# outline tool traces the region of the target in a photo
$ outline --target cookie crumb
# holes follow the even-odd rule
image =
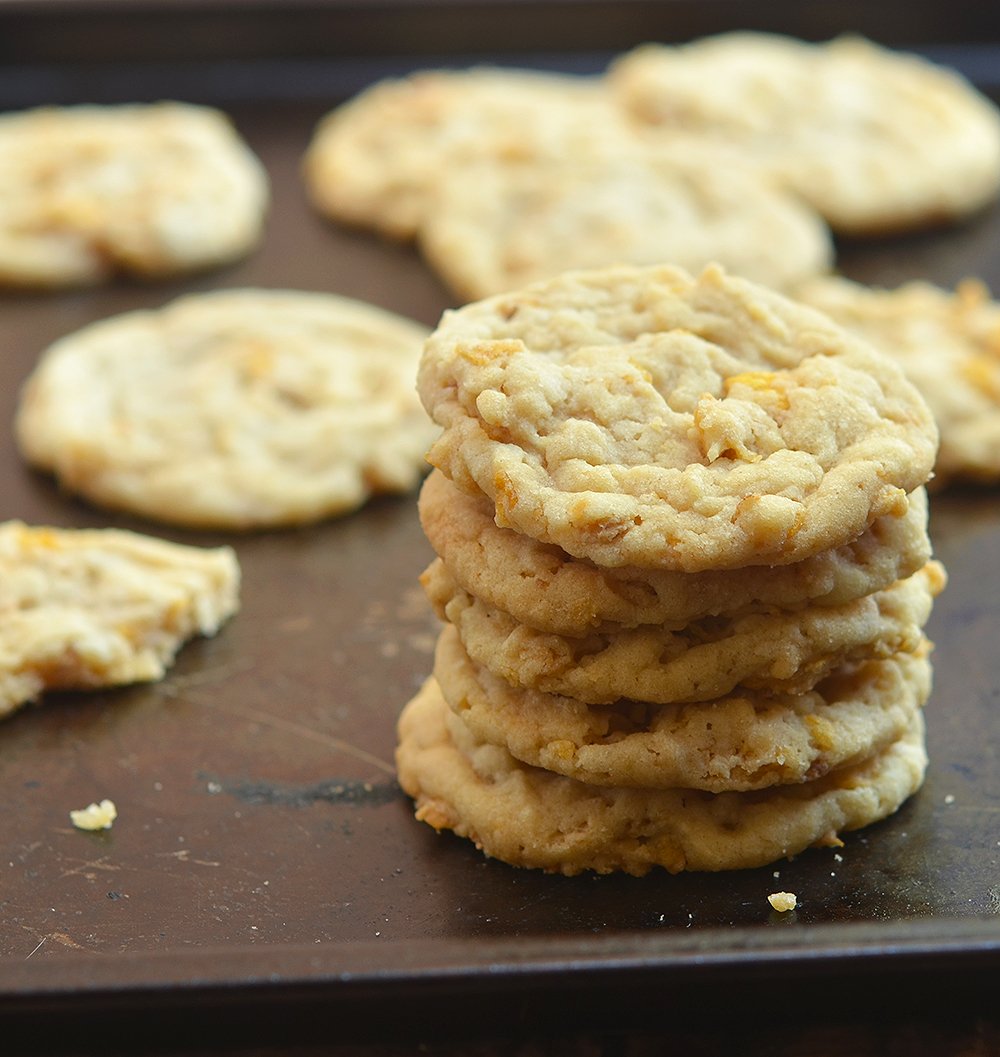
[[[786,912],[795,909],[797,902],[797,898],[794,893],[786,892],[776,892],[768,895],[768,901],[773,909],[779,912]]]
[[[91,803],[87,808],[70,811],[70,817],[74,826],[79,829],[93,831],[104,829],[110,829],[117,816],[117,810],[115,805],[110,799],[105,799],[98,803]]]

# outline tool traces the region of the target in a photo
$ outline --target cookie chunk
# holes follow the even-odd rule
[[[497,523],[601,565],[697,571],[796,562],[855,539],[878,517],[905,513],[908,494],[929,479],[937,448],[937,431],[927,405],[896,364],[819,313],[712,265],[695,279],[680,269],[664,266],[577,272],[448,312],[426,344],[417,381],[421,399],[443,432],[427,457],[461,488],[489,496]]]
[[[44,108],[0,115],[0,285],[55,287],[98,283],[120,272],[157,278],[218,265],[247,254],[260,237],[269,195],[267,173],[222,113],[208,108],[176,103],[144,105]]]
[[[523,762],[591,784],[656,788],[689,787],[715,792],[749,790],[814,780],[840,767],[853,765],[883,750],[902,736],[930,694],[931,672],[926,643],[912,653],[843,666],[811,690],[800,694],[765,693],[743,690],[704,703],[654,706],[625,699],[603,706],[589,706],[574,698],[515,688],[469,658],[454,628],[446,625],[439,637],[433,672],[444,699],[478,740],[503,747]]]
[[[628,111],[670,136],[693,133],[725,146],[815,207],[837,231],[855,235],[882,234],[952,220],[968,215],[996,197],[1000,186],[1000,111],[958,73],[909,54],[889,51],[861,38],[845,37],[817,45],[775,35],[733,32],[677,46],[645,45],[619,58],[608,71],[609,86]]]
[[[710,147],[694,143],[659,148],[623,143],[618,149],[584,153],[577,152],[529,166],[483,164],[453,168],[440,183],[418,237],[425,259],[461,299],[474,301],[570,270],[620,264],[651,264],[667,261],[693,271],[715,260],[734,273],[779,288],[830,269],[833,253],[828,229],[815,212],[790,195],[767,185],[757,174]]]
[[[422,70],[405,78],[382,80],[328,114],[316,129],[303,162],[307,191],[318,210],[336,221],[375,229],[392,238],[413,238],[424,220],[436,188],[447,171],[484,160],[499,167],[528,167],[542,158],[608,149],[602,145],[626,121],[596,80],[524,70],[478,67],[469,70]]]
[[[794,292],[798,299],[821,310],[895,359],[926,400],[936,420],[940,434],[940,446],[935,467],[935,487],[957,478],[990,483],[1000,482],[1000,307],[982,283],[967,279],[952,292],[919,280],[891,289],[875,289],[837,277],[823,277],[808,281]]]
[[[205,549],[180,545],[120,530],[75,530],[28,526],[15,520],[0,526],[0,717],[49,690],[106,687],[160,679],[182,645],[194,635],[212,636],[238,608],[239,566],[230,548]]]
[[[686,574],[664,570],[643,570],[632,567],[606,568],[573,558],[559,548],[494,524],[493,507],[484,496],[464,494],[436,469],[427,478],[420,492],[419,509],[424,532],[455,583],[493,608],[504,610],[518,622],[546,632],[573,637],[648,624],[676,630],[702,618],[772,608],[792,611],[814,605],[839,605],[883,589],[917,572],[931,557],[931,546],[927,531],[927,496],[922,487],[911,494],[905,515],[880,517],[857,540],[794,564]]]
[[[446,704],[436,683],[431,679],[401,713],[396,761],[401,786],[416,802],[416,818],[439,830],[448,829],[473,841],[484,853],[515,866],[533,867],[567,875],[621,871],[640,876],[659,866],[672,873],[752,868],[794,855],[811,846],[838,845],[838,834],[865,826],[893,813],[921,785],[926,767],[922,715],[918,710],[908,731],[884,751],[852,767],[846,767],[814,781],[748,793],[717,793],[684,789],[660,790],[590,785],[518,762],[503,748],[478,741]]]
[[[359,302],[325,294],[251,289],[187,296],[157,311],[138,311],[97,323],[58,341],[45,354],[24,388],[17,418],[17,438],[24,456],[33,465],[53,473],[64,487],[96,503],[164,522],[233,530],[304,523],[353,510],[375,492],[407,491],[417,485],[425,469],[424,454],[435,433],[414,392],[414,379],[425,329],[410,321]]]
[[[454,625],[469,657],[515,687],[534,689],[594,704],[610,704],[623,697],[655,704],[712,700],[741,687],[784,693],[800,693],[810,689],[843,663],[919,650],[935,596],[945,587],[945,573],[934,560],[917,573],[884,590],[838,606],[812,607],[793,612],[759,612],[731,618],[706,618],[673,632],[656,624],[571,638],[536,631],[457,588],[442,565],[436,564],[422,577],[427,594],[441,617]]]

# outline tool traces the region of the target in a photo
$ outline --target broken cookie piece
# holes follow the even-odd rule
[[[231,548],[206,549],[176,544],[122,530],[79,530],[29,526],[17,520],[0,523],[0,716],[4,716],[48,690],[97,688],[161,679],[183,643],[195,635],[213,635],[238,608],[239,566]]]

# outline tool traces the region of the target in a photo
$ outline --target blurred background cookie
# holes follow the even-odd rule
[[[669,138],[679,133],[695,133],[728,148],[813,205],[840,234],[871,235],[922,227],[965,217],[995,198],[1000,188],[1000,110],[957,73],[912,54],[889,50],[862,38],[845,36],[821,45],[765,33],[730,32],[675,46],[652,44],[641,46],[613,61],[608,73],[609,87],[627,109]]]
[[[133,312],[96,323],[53,344],[24,386],[16,423],[18,444],[29,463],[54,475],[63,487],[101,505],[184,526],[237,530],[304,523],[353,510],[374,493],[407,491],[417,486],[425,470],[424,453],[436,431],[421,407],[412,384],[426,329],[416,323],[366,304],[328,294],[246,289],[187,296],[158,310]]]
[[[51,107],[0,115],[0,286],[59,287],[98,283],[120,273],[159,278],[219,265],[249,253],[260,238],[270,195],[266,172],[223,113],[212,108],[176,103]]]

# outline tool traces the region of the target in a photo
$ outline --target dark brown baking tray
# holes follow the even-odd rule
[[[237,537],[179,532],[91,509],[20,465],[9,432],[0,452],[0,516],[67,526],[121,525],[188,542],[235,544],[244,570],[243,610],[215,639],[190,644],[162,683],[107,693],[55,695],[0,724],[0,1030],[29,1027],[36,1044],[58,1048],[66,1024],[123,1035],[241,1039],[377,1036],[487,1022],[494,1031],[574,1014],[574,1025],[655,1022],[717,1007],[802,1015],[836,988],[856,1009],[887,1000],[987,1003],[1000,969],[1000,649],[1000,493],[992,489],[948,490],[932,500],[932,534],[952,579],[934,612],[935,690],[927,711],[931,765],[925,788],[891,820],[849,837],[842,851],[816,850],[766,869],[721,875],[557,878],[485,860],[471,845],[418,824],[393,779],[394,721],[429,669],[436,624],[416,582],[431,553],[420,532],[413,497],[378,500],[352,516],[310,528]],[[225,105],[271,172],[275,198],[263,246],[248,260],[225,270],[158,286],[125,283],[91,291],[0,297],[0,422],[11,422],[18,387],[48,342],[90,321],[135,307],[159,305],[184,292],[248,285],[328,290],[368,300],[432,324],[451,302],[413,250],[323,222],[307,206],[298,163],[316,121],[346,86],[419,62],[419,56],[342,55],[317,62],[301,53],[243,55],[235,65],[143,63],[139,23],[128,62],[94,61],[27,45],[45,13],[65,29],[65,5],[0,3],[0,40],[24,46],[0,75],[4,104],[94,98],[155,98],[166,94]],[[947,285],[975,273],[1000,290],[1000,208],[961,227],[882,243],[841,246],[840,265],[853,278],[890,284],[921,276]],[[121,813],[111,832],[90,835],[71,828],[67,811],[108,795]],[[765,900],[777,887],[798,893],[799,909],[779,920]],[[255,79],[281,67],[306,77],[301,86]],[[304,20],[352,5],[302,5]],[[566,52],[555,60],[582,69],[595,57]],[[191,5],[144,5],[182,20]],[[411,5],[401,4],[394,25],[418,25]],[[503,4],[509,15],[528,25],[526,5]],[[452,14],[487,11],[486,5],[451,5]]]

